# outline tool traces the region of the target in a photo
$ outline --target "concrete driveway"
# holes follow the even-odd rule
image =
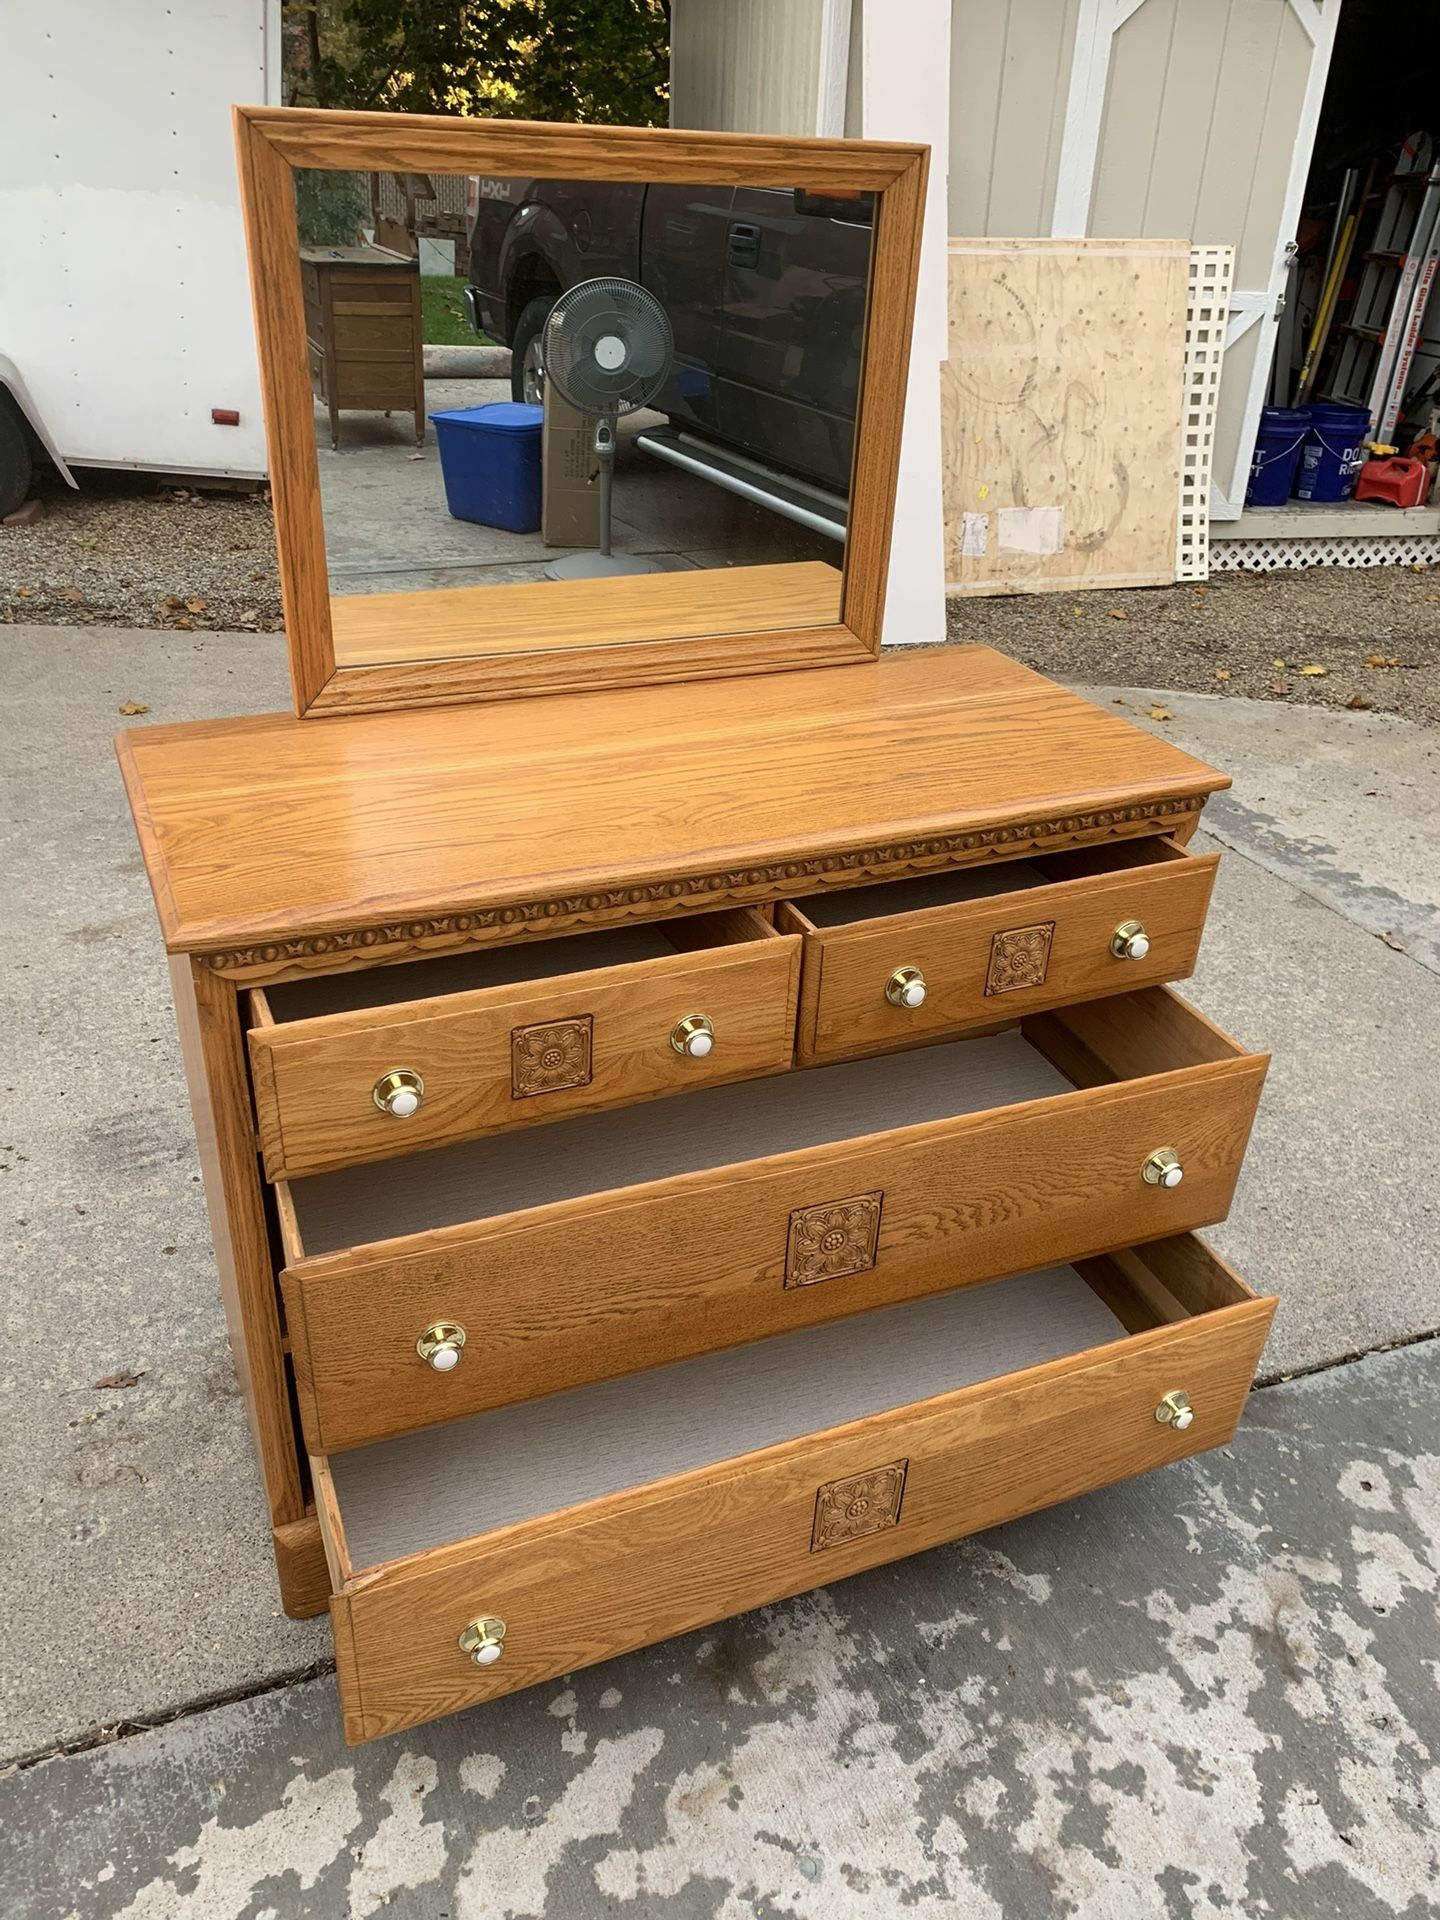
[[[1436,1910],[1440,1512],[1440,1232],[1433,1168],[1440,1162],[1440,900],[1436,733],[1397,721],[1172,694],[1155,724],[1146,690],[1098,692],[1237,776],[1205,818],[1226,855],[1193,996],[1211,1016],[1276,1057],[1234,1216],[1213,1238],[1255,1283],[1282,1296],[1263,1378],[1233,1449],[361,1751],[342,1748],[324,1625],[283,1619],[220,1318],[158,936],[108,741],[125,700],[150,707],[137,724],[275,708],[286,696],[279,638],[10,627],[12,710],[6,759],[5,1175],[11,1233],[5,1309],[4,1751],[18,1762],[0,1785],[0,1913],[9,1916],[509,1915],[870,1916],[900,1911],[984,1917],[1064,1912],[1095,1920],[1223,1914],[1420,1918]]]

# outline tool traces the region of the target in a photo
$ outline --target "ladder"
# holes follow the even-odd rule
[[[1417,135],[1407,142],[1383,203],[1350,317],[1341,327],[1342,343],[1325,399],[1364,407],[1371,413],[1373,436],[1385,442],[1395,426],[1426,303],[1440,257],[1440,165],[1433,164],[1433,147],[1428,135]]]

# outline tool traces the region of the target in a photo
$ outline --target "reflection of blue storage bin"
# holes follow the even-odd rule
[[[541,430],[544,410],[538,405],[504,402],[432,413],[429,417],[435,425],[448,508],[453,517],[520,533],[536,532],[541,526]]]

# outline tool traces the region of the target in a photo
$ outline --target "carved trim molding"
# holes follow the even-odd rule
[[[629,887],[604,888],[483,909],[437,915],[196,954],[199,963],[220,974],[269,976],[332,959],[343,965],[399,958],[400,952],[486,941],[487,936],[525,936],[625,918],[659,918],[665,913],[743,904],[793,891],[815,891],[815,883],[843,875],[857,883],[865,879],[892,878],[945,865],[961,855],[1003,850],[1017,854],[1037,845],[1114,833],[1162,832],[1204,809],[1205,795],[1007,824],[1003,826],[900,843],[675,877]]]

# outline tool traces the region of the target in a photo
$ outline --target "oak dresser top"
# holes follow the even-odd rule
[[[983,646],[896,651],[871,664],[329,719],[277,715],[129,730],[116,741],[168,950],[207,955],[223,972],[274,971],[280,944],[297,966],[362,964],[434,948],[760,899],[939,865],[1188,824],[1208,794],[1230,784],[1225,775]]]

